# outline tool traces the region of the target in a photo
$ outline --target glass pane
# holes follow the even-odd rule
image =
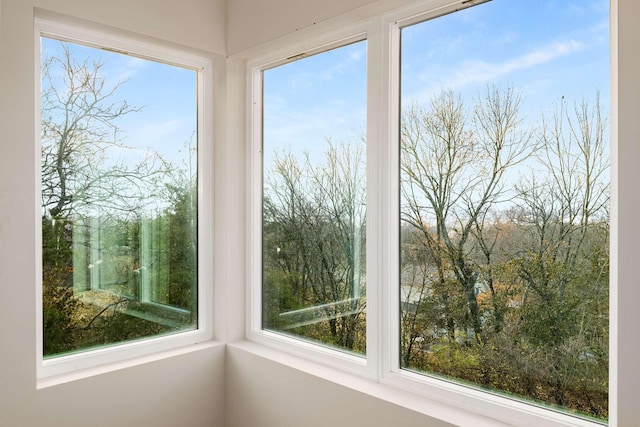
[[[44,357],[49,357],[125,341],[197,328],[197,76],[195,71],[48,38],[42,38],[41,98],[43,302]]]
[[[402,29],[401,92],[401,221],[400,225],[401,367],[537,403],[581,416],[608,419],[609,123],[609,3],[601,0],[578,2],[526,0],[497,0]]]
[[[264,124],[263,253],[263,328],[358,353],[365,353],[365,218],[366,45],[363,41],[264,71]]]

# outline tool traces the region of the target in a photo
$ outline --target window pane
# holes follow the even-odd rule
[[[401,367],[604,421],[608,414],[609,132],[608,1],[595,0],[575,2],[526,0],[497,0],[402,29],[401,92],[401,217],[400,229]]]
[[[53,356],[130,340],[197,328],[197,91],[196,71],[42,37],[41,99],[43,302],[44,357]]]
[[[363,41],[264,71],[263,76],[264,106],[263,271],[263,328],[358,353],[365,353],[365,217],[366,45]]]

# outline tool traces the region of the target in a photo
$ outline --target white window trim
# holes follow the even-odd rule
[[[84,376],[104,371],[105,366],[122,367],[122,363],[164,354],[168,356],[191,346],[201,343],[208,346],[213,337],[213,191],[213,111],[214,59],[206,54],[128,33],[103,28],[97,29],[94,25],[61,17],[36,10],[34,30],[35,116],[36,154],[35,163],[40,166],[40,143],[39,139],[41,122],[40,110],[41,36],[48,37],[92,47],[108,49],[138,57],[190,69],[197,71],[198,171],[198,322],[197,329],[164,336],[150,337],[48,359],[43,359],[42,278],[42,237],[40,221],[36,225],[36,277],[36,320],[37,384],[39,388],[76,379],[82,371]],[[38,165],[36,180],[36,217],[40,218],[41,194],[41,169]]]
[[[421,396],[425,401],[444,405],[447,409],[428,414],[453,423],[460,423],[460,415],[452,413],[449,409],[455,408],[471,415],[472,422],[464,425],[480,425],[488,419],[505,425],[542,426],[598,426],[603,424],[488,392],[400,369],[399,352],[399,295],[395,288],[400,267],[394,243],[399,241],[399,232],[395,224],[399,224],[399,192],[395,177],[399,176],[399,122],[393,119],[399,115],[399,78],[400,28],[491,0],[422,0],[407,7],[365,20],[337,18],[295,33],[295,42],[291,36],[267,43],[251,51],[247,69],[248,81],[248,185],[249,229],[247,259],[248,276],[247,303],[247,339],[276,351],[247,346],[249,350],[310,373],[316,373],[316,368],[310,367],[307,362],[292,360],[287,354],[373,380],[393,394],[408,391]],[[266,331],[261,329],[261,269],[262,131],[262,88],[261,71],[295,59],[299,53],[319,52],[346,44],[356,32],[354,28],[363,28],[368,42],[367,55],[367,268],[367,357],[353,359],[338,351]],[[613,175],[612,180],[612,246],[616,210]],[[615,130],[611,139],[611,163],[615,162]],[[612,0],[612,35],[617,29],[614,14],[616,0]],[[343,384],[359,390],[359,382],[347,380]],[[612,400],[615,395],[610,391],[610,423],[614,412]],[[611,283],[613,300],[617,283],[612,273]],[[612,90],[612,129],[615,122],[613,103],[616,95]],[[615,340],[612,333],[611,357],[613,361]],[[612,247],[612,271],[616,264],[615,252]],[[612,303],[610,309],[613,318],[616,306]],[[615,63],[614,41],[612,40],[612,56]],[[403,398],[389,400],[402,404]],[[617,81],[612,69],[612,85]],[[327,372],[319,367],[318,372]]]
[[[247,254],[249,286],[247,301],[247,311],[248,315],[246,334],[249,339],[262,344],[285,350],[289,353],[370,378],[376,378],[372,363],[364,357],[304,341],[281,334],[262,329],[262,202],[262,153],[262,95],[263,91],[262,71],[296,60],[305,56],[309,56],[360,41],[367,40],[368,28],[367,23],[356,23],[338,31],[328,33],[318,38],[306,39],[254,58],[248,62],[247,71],[248,78],[249,110],[247,114],[249,123],[248,163],[247,168],[249,172],[248,180],[249,184],[248,197],[250,231],[248,235],[248,249]],[[367,329],[370,328],[370,299],[368,295],[367,314]],[[372,193],[372,186],[368,179],[367,188],[367,198]],[[367,42],[368,69],[370,67],[369,58],[370,46]],[[367,348],[371,348],[373,344],[367,335]],[[367,239],[373,234],[367,225]],[[369,264],[367,264],[367,278],[369,275]],[[372,101],[367,100],[368,110]],[[368,211],[367,224],[371,218]],[[371,158],[367,151],[367,162]],[[371,288],[367,279],[367,289]]]

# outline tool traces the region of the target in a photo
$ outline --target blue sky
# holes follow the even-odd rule
[[[281,151],[290,148],[295,152],[307,150],[314,155],[324,153],[326,137],[337,143],[357,140],[363,136],[366,129],[366,41],[362,41],[264,71],[264,130],[265,164],[270,164],[274,151]]]
[[[402,29],[402,103],[415,102],[426,104],[434,94],[449,88],[458,92],[469,102],[487,89],[487,85],[512,86],[521,92],[523,121],[536,124],[542,112],[549,113],[563,95],[570,105],[583,99],[592,100],[599,91],[603,107],[608,111],[609,85],[609,2],[605,0],[494,0],[487,3]],[[366,128],[366,42],[360,42],[264,71],[264,129],[265,163],[269,164],[273,151],[289,146],[295,151],[309,150],[313,152],[322,147],[327,137],[337,141],[353,140],[360,137]]]
[[[598,90],[604,106],[608,108],[609,87],[608,18],[609,0],[494,0],[487,3],[405,28],[402,32],[402,103],[414,101],[426,104],[434,94],[448,88],[460,92],[465,99],[471,100],[492,84],[516,87],[522,93],[525,121],[535,122],[543,111],[547,113],[562,96],[570,102],[593,98]],[[264,111],[265,159],[268,164],[271,151],[291,147],[295,150],[322,151],[326,137],[338,142],[356,140],[362,137],[366,128],[366,40],[264,71]],[[142,107],[142,112],[129,114],[118,122],[125,143],[143,150],[148,148],[175,159],[177,149],[190,139],[196,128],[196,75],[194,71],[110,52],[71,44],[74,53],[78,58],[89,57],[105,63],[104,73],[109,83],[125,81],[113,100],[126,99],[131,105]],[[43,50],[47,55],[59,49],[60,42],[43,37]]]
[[[512,86],[521,91],[525,115],[531,116],[548,109],[563,95],[569,102],[592,99],[598,90],[603,100],[609,97],[609,49],[608,0],[494,0],[487,3],[406,28],[402,31],[403,45],[403,98],[426,102],[433,94],[449,87],[465,96],[476,96],[489,85]]]
[[[118,119],[116,123],[121,130],[120,137],[123,144],[133,148],[114,155],[122,155],[127,157],[126,161],[134,163],[140,161],[148,150],[160,153],[163,157],[180,165],[188,158],[183,146],[195,135],[197,123],[197,83],[195,71],[175,66],[70,43],[65,43],[70,49],[74,57],[80,62],[86,59],[104,64],[102,70],[102,75],[106,81],[105,87],[109,88],[121,81],[121,86],[109,100],[116,103],[126,100],[129,105],[140,108],[140,112],[132,112]],[[62,55],[62,42],[47,38],[42,38],[42,48],[43,56]]]

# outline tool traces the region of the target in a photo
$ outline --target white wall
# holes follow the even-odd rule
[[[610,336],[611,343],[610,394],[611,407],[610,426],[640,426],[640,412],[638,408],[638,390],[640,386],[640,364],[637,359],[640,348],[638,326],[640,322],[640,311],[637,306],[640,299],[640,278],[638,271],[640,248],[640,229],[638,222],[640,207],[640,49],[640,3],[636,0],[613,0],[612,16],[619,31],[613,33],[612,53],[614,58],[612,65],[612,120],[613,140],[619,142],[612,147],[612,201],[611,236],[612,268],[611,311],[618,314],[612,317]]]
[[[247,346],[238,346],[232,345],[227,347],[227,427],[280,427],[295,426],[316,427],[339,426],[398,427],[406,426],[449,427],[453,425],[407,409],[366,393],[308,373],[258,355],[247,350]]]
[[[228,37],[227,50],[229,55],[234,55],[261,44],[288,34],[294,33],[340,15],[351,18],[365,17],[405,5],[415,0],[324,0],[320,1],[288,0],[229,0],[228,5]]]
[[[224,426],[224,345],[204,345],[185,353],[169,356],[161,355],[152,361],[41,389],[36,389],[36,342],[35,253],[37,210],[35,175],[39,162],[36,152],[34,116],[36,97],[34,91],[34,7],[129,31],[213,53],[224,54],[226,42],[226,9],[224,0],[107,0],[2,0],[0,6],[0,425],[4,427],[73,426]],[[225,72],[218,75],[218,86],[224,84]],[[218,137],[224,139],[224,126],[219,126]],[[220,100],[225,101],[223,85]]]

